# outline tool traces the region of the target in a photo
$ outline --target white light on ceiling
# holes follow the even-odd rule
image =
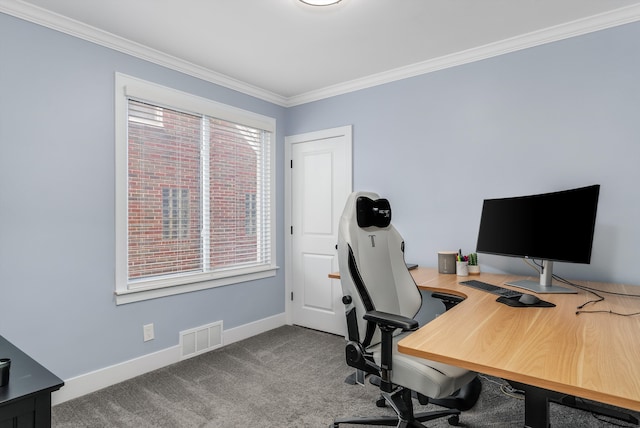
[[[327,6],[335,4],[340,2],[342,0],[299,0],[303,3],[314,6]]]

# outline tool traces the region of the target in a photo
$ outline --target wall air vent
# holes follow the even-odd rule
[[[223,321],[219,321],[209,324],[180,332],[181,359],[191,358],[192,357],[220,347],[223,345],[222,333],[223,333]]]

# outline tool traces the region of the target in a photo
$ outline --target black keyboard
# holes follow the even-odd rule
[[[494,294],[505,297],[510,298],[518,297],[522,295],[522,293],[517,291],[505,288],[476,280],[466,280],[459,283],[467,286],[481,290]]]

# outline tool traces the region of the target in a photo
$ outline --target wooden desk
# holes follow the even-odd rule
[[[554,398],[554,391],[634,410],[640,412],[640,367],[637,363],[640,352],[640,316],[625,317],[604,313],[584,313],[576,316],[576,308],[594,296],[584,291],[574,294],[539,294],[542,299],[556,304],[556,308],[514,308],[495,302],[495,295],[458,284],[464,278],[453,275],[439,275],[436,269],[419,268],[411,272],[417,284],[424,289],[455,294],[467,299],[398,343],[400,352],[469,369],[526,385],[525,426],[548,427],[548,399]],[[625,313],[640,312],[640,298],[621,297],[605,294],[606,301],[585,306],[585,310],[610,310]],[[508,288],[504,283],[521,277],[483,273],[468,277]],[[598,289],[640,294],[639,287],[597,283],[578,282]]]
[[[0,428],[24,428],[28,427],[45,428],[51,426],[51,392],[60,389],[65,383],[0,335],[0,358],[11,358],[11,363],[9,384],[0,388]]]

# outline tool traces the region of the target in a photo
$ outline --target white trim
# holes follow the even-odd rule
[[[166,106],[199,114],[203,114],[260,129],[276,135],[276,120],[270,117],[217,102],[185,92],[115,72],[115,128],[116,132],[115,159],[116,184],[115,217],[116,236],[115,241],[116,256],[115,267],[115,301],[117,305],[173,295],[275,276],[278,268],[275,264],[276,260],[276,244],[274,240],[271,244],[270,264],[243,268],[223,269],[209,272],[169,275],[164,277],[138,281],[129,281],[127,270],[128,244],[127,237],[128,218],[127,209],[128,178],[127,119],[128,96]],[[270,236],[275,240],[277,231],[275,227],[276,206],[275,185],[275,148],[271,142],[267,154],[269,158],[271,192],[269,204]]]
[[[8,14],[64,33],[133,56],[183,73],[234,90],[283,106],[287,98],[274,93],[238,80],[229,76],[213,71],[138,43],[129,40],[78,21],[19,0],[0,0],[0,12]]]
[[[278,266],[262,271],[250,273],[245,273],[235,276],[229,276],[207,281],[196,282],[193,276],[185,279],[186,283],[180,284],[174,283],[156,288],[133,288],[116,290],[115,295],[115,301],[116,305],[126,304],[141,301],[169,296],[202,290],[249,281],[257,280],[275,276]],[[155,285],[151,287],[159,287]]]
[[[65,380],[65,385],[59,390],[52,393],[52,404],[55,405],[107,387],[143,374],[169,365],[179,361],[180,355],[180,347],[176,345],[166,349],[121,363],[100,369],[72,378]]]
[[[222,103],[190,93],[178,90],[121,73],[115,72],[116,95],[124,99],[130,97],[150,102],[154,104],[162,104],[170,108],[198,114],[204,114],[213,117],[275,133],[276,129],[276,122],[274,118]]]
[[[107,387],[157,369],[179,362],[181,358],[181,349],[179,344],[171,347],[117,364],[103,368],[65,380],[65,385],[59,390],[52,393],[52,404],[55,405]],[[225,346],[285,325],[285,314],[281,313],[273,316],[223,331]]]
[[[640,20],[640,4],[632,5],[589,17],[460,52],[338,84],[290,97],[285,97],[202,67],[98,29],[77,21],[18,0],[0,0],[0,12],[8,14],[142,59],[263,100],[285,107],[290,107],[387,83],[512,52],[629,23]]]
[[[352,125],[344,126],[289,136],[285,136],[285,224],[285,260],[289,261],[285,267],[285,311],[287,324],[293,324],[293,313],[292,302],[290,297],[293,290],[292,254],[293,240],[293,236],[289,231],[292,224],[292,195],[291,191],[292,183],[292,168],[290,167],[292,158],[292,148],[293,144],[337,137],[346,137],[348,146],[346,163],[350,166],[350,188],[353,189],[353,150]]]
[[[578,36],[640,20],[640,5],[633,5],[601,14],[532,32],[496,42],[391,70],[331,86],[287,98],[287,107],[299,105],[404,79],[490,58],[517,51]]]

